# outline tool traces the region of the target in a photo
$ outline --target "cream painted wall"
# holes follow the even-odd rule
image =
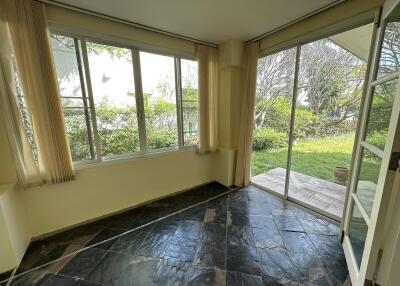
[[[219,70],[220,91],[218,105],[218,147],[219,151],[216,155],[215,174],[216,180],[226,185],[232,185],[234,180],[234,175],[236,159],[237,145],[237,141],[239,129],[240,113],[241,111],[240,106],[242,98],[241,85],[243,46],[242,42],[235,40],[224,42],[219,48],[219,62],[220,72]]]
[[[52,185],[46,185],[28,190],[24,192],[24,200],[29,214],[28,222],[32,236],[35,237],[103,216],[115,212],[161,197],[201,184],[209,182],[214,180],[213,167],[213,155],[198,155],[194,149],[188,149],[180,151],[170,152],[146,158],[135,159],[124,162],[115,162],[77,171],[76,180],[62,184]]]
[[[23,192],[17,189],[15,184],[10,184],[8,185],[4,185],[0,187],[0,273],[11,269],[17,265],[22,258],[29,243],[31,237],[28,229],[25,209],[22,198]]]

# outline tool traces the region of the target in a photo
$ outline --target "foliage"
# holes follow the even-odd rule
[[[360,101],[365,71],[365,63],[350,53],[341,48],[329,40],[325,39],[302,46],[295,116],[294,139],[300,139],[340,135],[354,130]],[[267,128],[272,128],[277,131],[287,133],[290,127],[293,91],[295,56],[295,49],[289,49],[260,59],[258,63],[255,116],[255,130]]]
[[[152,130],[148,135],[148,147],[151,149],[167,148],[168,147],[176,146],[176,131],[172,130]]]
[[[285,133],[281,132],[279,132],[271,128],[264,128],[266,129],[262,129],[256,130],[253,136],[253,150],[268,150],[278,148],[286,147],[287,145],[288,137]]]
[[[354,137],[354,133],[337,136],[324,138],[303,140],[293,145],[291,165],[292,170],[298,172],[311,176],[334,182],[335,178],[333,173],[335,166],[350,167]],[[253,151],[252,158],[252,176],[260,174],[277,167],[286,168],[287,160],[287,148],[270,150]],[[364,179],[375,178],[379,171],[379,161],[374,159],[370,159],[365,162],[363,177]]]

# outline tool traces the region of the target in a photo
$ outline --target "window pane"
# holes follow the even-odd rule
[[[102,156],[118,155],[139,151],[140,148],[136,109],[134,77],[131,50],[123,48],[89,42],[87,44],[90,72],[96,114],[97,128],[99,134],[101,145],[101,152]]]
[[[395,9],[389,17],[388,22],[385,27],[384,37],[383,40],[379,66],[378,73],[378,77],[381,77],[392,72],[398,71],[400,66],[400,21],[399,23],[400,15],[400,6],[396,9]]]
[[[174,58],[166,56],[158,55],[144,52],[140,52],[140,57],[142,81],[146,127],[147,141],[149,149],[157,149],[178,146],[177,120],[176,101],[175,76]]]
[[[386,141],[388,129],[390,121],[391,113],[395,97],[397,83],[398,79],[394,79],[382,84],[375,87],[373,93],[373,97],[368,120],[367,126],[366,137],[366,141],[382,150],[384,149]]]
[[[356,194],[364,209],[369,216],[371,214],[372,208],[373,203],[376,190],[376,185],[378,180],[381,163],[381,159],[371,152],[364,148],[363,149],[360,171],[357,184],[356,190]]]
[[[353,201],[351,213],[351,217],[349,225],[349,236],[354,254],[359,267],[361,265],[362,257],[364,249],[367,233],[368,231],[368,227],[361,213]]]
[[[64,112],[65,125],[73,161],[78,161],[91,159],[95,158],[92,134],[90,123],[90,110],[84,107],[89,106],[87,102],[83,97],[83,90],[81,84],[79,73],[78,56],[76,51],[75,40],[69,37],[51,34],[51,38],[60,94]]]
[[[296,55],[296,47],[258,59],[257,77],[253,142],[252,165],[252,182],[253,182],[280,194],[284,195],[287,162],[289,135],[293,89]]]
[[[184,141],[184,145],[192,145],[198,143],[198,66],[197,61],[186,60],[182,59],[181,62],[182,91],[182,101],[183,123]]]

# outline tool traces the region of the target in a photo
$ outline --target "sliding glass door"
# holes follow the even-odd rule
[[[286,193],[285,189],[287,173],[289,138],[294,86],[294,81],[296,58],[296,48],[292,48],[260,59],[258,63],[256,100],[255,113],[255,129],[253,139],[252,174],[252,182],[261,186],[267,185],[270,190],[282,196]]]
[[[373,29],[372,23],[319,40],[305,44],[264,57],[259,60],[257,82],[252,164],[252,183],[337,220],[341,220],[346,194],[359,111],[364,88],[364,83]]]

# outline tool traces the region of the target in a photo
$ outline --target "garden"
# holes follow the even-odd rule
[[[318,41],[302,46],[297,93],[295,104],[291,164],[291,170],[314,177],[332,182],[336,181],[334,173],[336,167],[349,169],[351,162],[354,140],[364,81],[366,63],[354,55],[327,39]],[[253,149],[251,166],[252,176],[267,172],[275,168],[287,168],[289,133],[291,122],[292,110],[293,85],[296,49],[289,49],[259,59],[258,65],[255,116],[253,135]],[[394,94],[392,86],[384,86],[379,90],[375,90],[373,107],[369,119],[369,126],[366,140],[383,150],[386,140],[388,119]],[[363,157],[363,167],[361,171],[361,179],[377,178],[380,165],[378,158],[371,153],[366,153]]]

